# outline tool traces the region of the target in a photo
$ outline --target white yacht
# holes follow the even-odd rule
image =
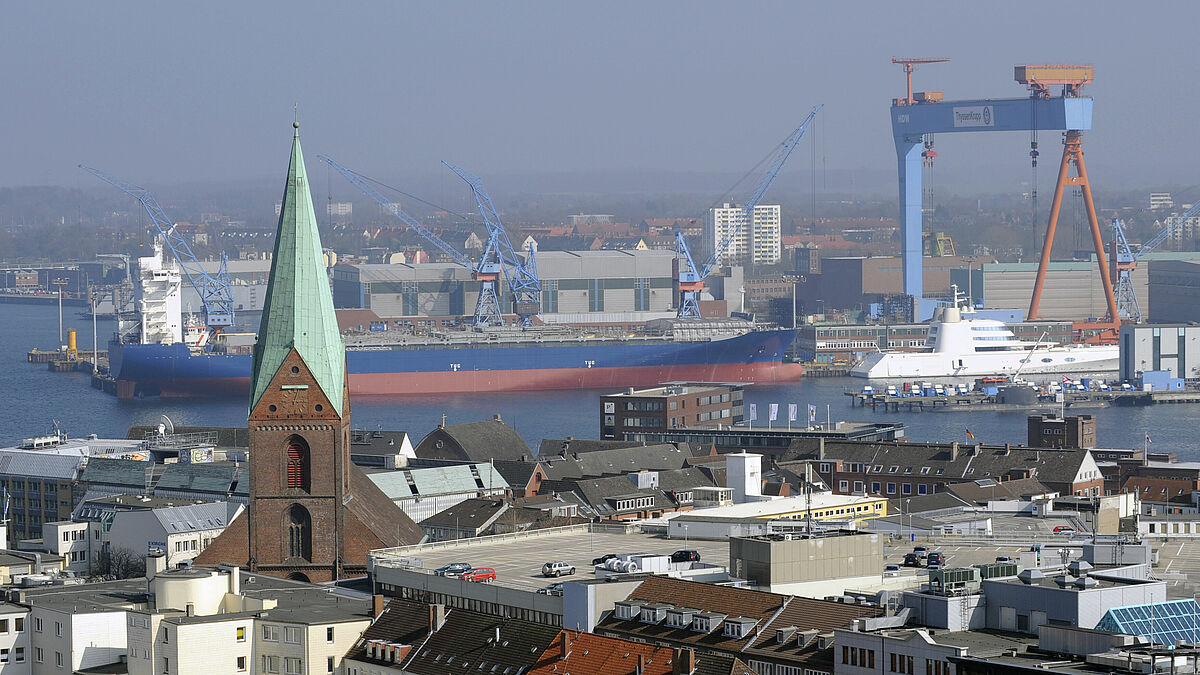
[[[998,320],[975,318],[973,307],[959,305],[958,291],[954,288],[955,300],[954,305],[937,308],[930,323],[924,348],[918,351],[881,351],[870,354],[848,372],[851,376],[875,379],[926,377],[994,376],[1021,374],[1116,371],[1119,367],[1119,347],[1115,345],[1059,345],[1018,339],[1006,324]]]

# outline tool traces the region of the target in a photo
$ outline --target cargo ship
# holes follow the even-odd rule
[[[351,395],[403,395],[645,386],[672,381],[702,381],[775,383],[799,380],[803,367],[785,360],[784,354],[797,335],[794,329],[758,330],[750,320],[732,319],[654,319],[638,331],[619,335],[598,335],[564,326],[457,328],[418,334],[397,330],[344,333]],[[250,387],[253,335],[210,337],[204,327],[182,315],[178,294],[181,272],[156,249],[155,255],[139,259],[142,278],[137,321],[122,322],[109,347],[110,376],[115,379],[118,398],[149,396],[188,397],[247,395]]]
[[[798,380],[802,366],[784,361],[784,353],[796,336],[796,330],[751,330],[729,336],[726,325],[703,332],[720,331],[713,339],[665,335],[616,338],[544,334],[538,330],[502,329],[478,333],[464,331],[462,337],[445,334],[399,339],[383,334],[370,336],[369,341],[347,337],[347,365],[351,395],[397,395],[644,386],[673,381],[702,381],[775,383]],[[110,343],[110,373],[117,381],[118,396],[221,396],[249,393],[252,355],[223,353],[218,349],[198,352],[187,344],[126,344]]]

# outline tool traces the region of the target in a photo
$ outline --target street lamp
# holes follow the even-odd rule
[[[687,549],[688,545],[688,525],[684,523],[683,528],[685,536],[685,547],[683,548]]]
[[[912,522],[911,503],[911,499],[905,499],[905,510],[907,513],[909,520],[909,528],[910,534],[915,541],[915,533],[913,530]]]

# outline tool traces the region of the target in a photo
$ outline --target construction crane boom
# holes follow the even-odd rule
[[[540,312],[541,296],[541,285],[536,266],[535,252],[530,244],[528,263],[519,259],[490,196],[483,185],[482,179],[453,164],[442,162],[470,186],[480,213],[489,232],[489,237],[480,266],[492,265],[492,255],[497,259],[506,282],[514,296],[514,309],[522,326],[532,325],[532,317]]]
[[[785,163],[804,136],[823,104],[817,104],[802,123],[783,142],[770,167],[742,208],[742,213],[735,224],[720,241],[702,265],[697,268],[680,229],[676,229],[676,252],[677,278],[680,289],[680,300],[677,314],[678,318],[700,318],[698,299],[705,281],[717,267],[724,252],[739,235],[747,223],[753,223],[754,210],[771,186]]]
[[[340,164],[328,156],[322,155],[317,155],[318,160],[323,161],[336,170],[351,183],[392,215],[403,222],[432,243],[456,262],[466,267],[473,268],[474,264],[468,257],[443,240],[402,209],[399,205],[390,200],[372,186],[366,177]]]
[[[166,215],[153,195],[144,188],[112,177],[99,170],[80,164],[81,168],[138,200],[157,229],[186,276],[199,295],[204,308],[206,325],[211,329],[219,330],[234,325],[234,304],[231,281],[227,268],[227,257],[222,250],[220,267],[214,276],[205,270],[185,239],[175,231],[175,224]]]

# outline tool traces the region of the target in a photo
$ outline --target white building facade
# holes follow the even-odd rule
[[[781,207],[777,205],[758,205],[754,207],[752,222],[745,224],[745,213],[742,207],[726,203],[720,207],[710,208],[706,214],[704,237],[706,250],[711,252],[741,224],[741,229],[721,254],[722,261],[727,262],[737,260],[748,261],[758,264],[774,264],[779,262],[781,257]]]

